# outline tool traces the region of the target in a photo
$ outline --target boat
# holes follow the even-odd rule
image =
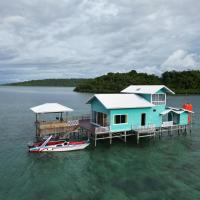
[[[64,144],[62,143],[66,142],[66,140],[52,140],[54,141],[50,141],[46,144],[49,146],[52,146],[60,144]],[[44,142],[45,141],[39,141],[41,142],[29,143],[28,146],[30,148],[37,147],[41,146]]]
[[[53,143],[49,143],[52,137],[51,135],[48,139],[39,146],[34,146],[29,148],[29,152],[35,153],[50,152],[63,152],[68,151],[81,150],[86,148],[90,144],[88,140],[86,141],[71,141],[67,142],[65,141],[58,144]]]

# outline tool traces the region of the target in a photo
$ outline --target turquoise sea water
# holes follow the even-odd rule
[[[187,101],[193,103],[195,114],[192,135],[182,136],[176,134],[172,137],[166,136],[159,140],[158,138],[154,141],[144,140],[138,145],[136,145],[135,139],[130,137],[127,144],[119,140],[115,140],[111,146],[108,141],[99,142],[96,149],[91,146],[87,150],[73,152],[59,153],[31,154],[27,153],[27,142],[34,140],[35,133],[34,124],[35,117],[29,108],[36,105],[47,102],[57,102],[75,109],[74,115],[86,114],[89,113],[89,106],[85,104],[86,100],[92,95],[73,92],[72,88],[12,87],[0,87],[0,193],[0,200],[30,200],[34,199],[43,200],[74,200],[72,199],[119,200],[133,199],[146,200],[164,199],[189,200],[200,199],[200,108],[200,96],[191,96],[187,97],[181,96],[168,97],[168,105],[175,106],[180,106]]]

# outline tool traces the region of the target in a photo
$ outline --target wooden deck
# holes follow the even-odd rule
[[[116,132],[112,132],[109,127],[102,127],[91,123],[89,118],[81,118],[77,120],[59,121],[61,120],[59,120],[48,122],[41,121],[36,123],[36,131],[38,136],[41,137],[51,134],[66,133],[73,134],[78,133],[78,138],[79,136],[80,135],[84,135],[93,140],[96,148],[97,142],[99,140],[108,140],[111,145],[114,138],[118,138],[122,140],[126,143],[127,139],[127,137],[131,136],[135,136],[138,144],[141,138],[143,138],[147,137],[154,138],[157,136],[161,137],[164,133],[166,133],[171,136],[176,132],[179,133],[177,134],[191,132],[191,125],[175,125],[169,124],[158,128],[152,125],[146,126],[136,127],[132,127],[132,129],[131,130],[127,130]]]

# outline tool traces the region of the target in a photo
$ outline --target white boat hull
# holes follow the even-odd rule
[[[41,148],[41,147],[39,148],[35,147],[37,148],[32,148],[31,147],[30,152],[39,152],[37,153],[42,152],[61,152],[72,151],[85,149],[88,145],[89,146],[90,143],[85,143],[83,144],[70,145],[58,146],[60,147],[56,146],[46,146]]]
[[[72,145],[68,145],[61,147],[47,147],[42,150],[42,151],[46,152],[55,151],[53,152],[58,151],[56,152],[68,151],[81,150],[86,148],[89,144],[90,143],[85,143],[87,144]]]

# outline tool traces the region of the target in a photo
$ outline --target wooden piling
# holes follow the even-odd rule
[[[95,148],[97,144],[97,137],[95,132]]]
[[[137,132],[137,144],[139,144],[139,132]]]

